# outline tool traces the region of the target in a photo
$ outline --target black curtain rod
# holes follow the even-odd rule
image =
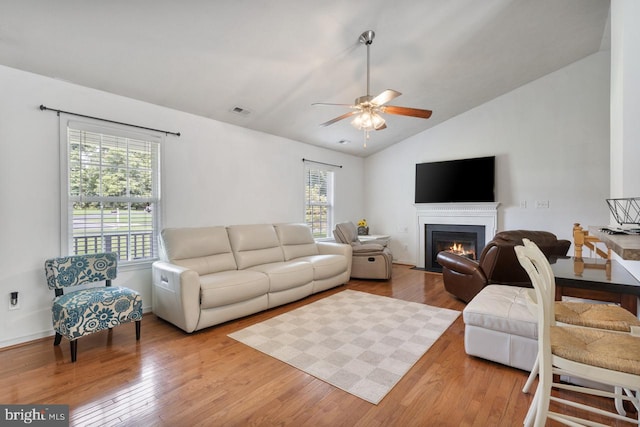
[[[316,161],[308,159],[302,158],[302,161],[305,162],[309,162],[329,166],[341,168],[343,167],[342,165],[338,165]]]
[[[86,118],[98,120],[115,124],[124,125],[141,129],[154,131],[163,133],[166,135],[172,134],[170,135],[181,136],[180,132],[174,132],[157,129],[127,123],[115,121],[107,119],[75,113],[57,109],[47,107],[43,105],[40,105],[40,110],[45,111],[45,110],[54,111],[58,114],[58,116],[62,113],[76,116]]]

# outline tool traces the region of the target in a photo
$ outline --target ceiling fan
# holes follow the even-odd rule
[[[350,117],[355,116],[351,123],[356,128],[365,132],[365,140],[364,145],[366,148],[366,140],[369,139],[369,132],[373,130],[381,130],[386,128],[386,124],[384,119],[379,113],[383,113],[415,117],[427,119],[433,114],[431,110],[403,107],[390,105],[386,105],[388,102],[401,95],[401,93],[391,89],[387,89],[378,95],[374,97],[370,95],[370,47],[376,34],[371,30],[367,30],[360,35],[359,42],[365,44],[367,48],[367,68],[366,95],[359,97],[355,99],[354,105],[347,104],[317,103],[311,104],[322,106],[341,106],[349,108],[353,110],[349,112],[323,123],[319,126],[328,126],[339,121]]]

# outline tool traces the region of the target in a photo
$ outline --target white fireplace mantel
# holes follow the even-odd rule
[[[415,204],[417,212],[417,229],[418,241],[416,267],[421,268],[425,268],[425,250],[426,246],[425,237],[425,224],[432,224],[461,225],[480,225],[485,227],[485,242],[492,240],[497,231],[497,210],[500,202],[491,202],[489,203],[445,203],[423,204]]]

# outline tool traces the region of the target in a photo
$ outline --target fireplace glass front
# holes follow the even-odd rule
[[[474,225],[425,224],[425,269],[429,271],[441,272],[442,268],[436,259],[437,255],[440,251],[448,251],[476,261],[485,245],[485,227]]]

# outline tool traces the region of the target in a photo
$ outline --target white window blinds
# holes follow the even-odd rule
[[[305,221],[310,227],[315,238],[328,238],[332,236],[333,218],[333,202],[334,172],[328,168],[324,168],[320,166],[312,164],[305,164]]]
[[[79,254],[112,251],[118,252],[121,261],[139,261],[157,258],[157,236],[160,225],[160,137],[152,134],[129,133],[122,130],[69,121],[67,126],[66,151],[67,223],[68,254]]]

